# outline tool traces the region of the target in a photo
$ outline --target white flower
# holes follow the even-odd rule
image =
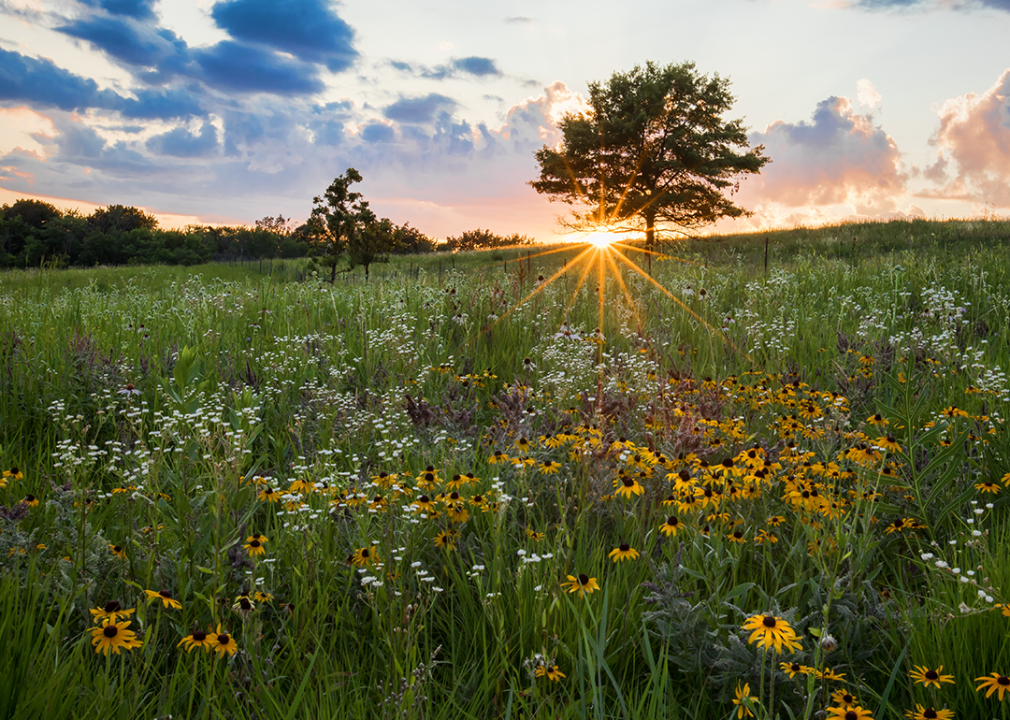
[[[924,553],[920,556],[923,561],[928,561],[932,559],[933,559],[934,555],[931,553]]]
[[[948,568],[949,567],[947,563],[945,561],[941,560],[937,560],[935,564],[935,567],[942,569]]]

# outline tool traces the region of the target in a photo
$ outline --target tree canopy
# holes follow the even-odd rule
[[[528,183],[539,193],[577,207],[566,224],[576,230],[606,226],[645,231],[647,247],[654,246],[657,230],[668,229],[680,233],[709,224],[723,217],[738,217],[751,214],[733,203],[730,197],[739,186],[739,175],[758,172],[769,159],[762,154],[763,145],[750,149],[742,120],[727,120],[722,117],[734,103],[727,79],[699,74],[691,62],[662,67],[651,62],[625,73],[614,73],[605,85],[595,81],[589,85],[589,110],[583,113],[566,115],[558,124],[564,138],[558,148],[545,146],[534,154],[540,166],[540,177]]]

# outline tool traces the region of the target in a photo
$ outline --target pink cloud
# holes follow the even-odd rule
[[[906,194],[907,173],[902,170],[900,153],[896,143],[882,128],[876,125],[872,114],[860,114],[854,111],[852,101],[844,97],[832,97],[819,103],[810,122],[789,123],[777,120],[762,132],[750,133],[751,145],[764,144],[766,153],[772,160],[756,178],[748,178],[743,185],[741,203],[763,207],[772,203],[791,208],[805,208],[846,205],[850,213],[877,216],[896,211],[899,198]]]
[[[1010,69],[1006,69],[994,85],[980,95],[970,93],[946,101],[938,111],[940,124],[930,141],[939,148],[937,163],[927,169],[927,177],[943,187],[919,193],[924,197],[959,199],[982,203],[992,203],[1000,207],[1010,207]],[[951,160],[955,166],[953,178],[948,173]]]

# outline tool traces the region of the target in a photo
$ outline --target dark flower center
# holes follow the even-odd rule
[[[854,711],[851,710],[845,713],[845,720],[859,720],[858,714]]]
[[[460,496],[459,493],[454,491],[450,494],[450,498],[453,500],[458,500]]]
[[[670,516],[669,518],[668,516],[667,524],[671,526],[676,526],[680,523],[679,522],[678,518],[674,516]]]
[[[997,681],[998,685],[1005,686],[1010,685],[1010,679],[1006,676],[1000,676]]]
[[[795,673],[800,671],[801,667],[798,663],[791,663],[790,668],[791,672]]]
[[[924,718],[934,719],[938,717],[936,711],[932,708],[927,708],[923,713]]]
[[[742,531],[736,530],[738,531],[734,531],[733,535],[736,539],[740,539],[744,536],[743,535]]]
[[[578,577],[580,585],[584,586],[588,584],[590,580],[588,576],[584,574],[580,574]]]
[[[121,604],[117,601],[110,601],[105,604],[104,609],[105,613],[113,613],[119,611],[121,608]]]
[[[171,591],[163,590],[159,592],[160,596],[167,599],[171,599],[173,597],[172,596],[170,592]]]
[[[626,543],[621,543],[619,547],[620,551],[623,552],[628,552],[630,548],[630,546]]]
[[[419,497],[419,502],[424,503],[430,503],[430,499],[425,495],[423,495]]]
[[[25,498],[25,502],[30,503],[35,501],[36,497],[28,493]]]
[[[929,680],[934,680],[932,681],[938,680],[939,676],[937,672],[932,670],[926,670],[925,677]]]
[[[248,598],[242,597],[244,598],[240,598],[239,603],[241,609],[247,611],[252,609],[252,604]]]
[[[844,704],[854,704],[854,698],[852,695],[848,694],[843,694],[842,699]]]
[[[207,636],[205,632],[197,630],[192,633],[192,639],[197,642],[203,642]]]
[[[763,626],[770,629],[775,628],[777,623],[775,617],[771,616],[764,616],[762,622]]]
[[[428,482],[432,482],[434,479],[434,474],[430,472],[426,473],[425,474],[424,479]]]
[[[426,466],[426,472],[431,473],[433,473],[435,470],[433,466],[429,465],[430,466]]]
[[[370,556],[370,552],[367,548],[363,548],[361,551],[361,557],[363,558],[367,558]]]
[[[227,634],[221,634],[217,636],[217,640],[220,645],[225,645],[229,644],[230,640],[230,636]]]
[[[108,638],[114,638],[118,633],[118,628],[114,625],[107,625],[103,630],[103,635]]]
[[[624,477],[622,480],[623,485],[626,487],[633,487],[635,483],[634,479],[629,477]]]
[[[117,553],[122,552],[122,547],[117,545],[113,547],[113,552]]]
[[[258,548],[262,545],[261,544],[258,540],[254,540],[250,542],[250,547],[253,548]]]

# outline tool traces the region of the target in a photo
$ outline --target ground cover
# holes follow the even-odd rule
[[[629,249],[512,251],[404,258],[328,285],[303,264],[14,272],[0,275],[0,632],[0,713],[5,717],[622,717],[875,717],[989,717],[1005,710],[1010,563],[1005,554],[1010,441],[1006,425],[1009,293],[1006,223],[892,223],[691,242],[651,258]]]

